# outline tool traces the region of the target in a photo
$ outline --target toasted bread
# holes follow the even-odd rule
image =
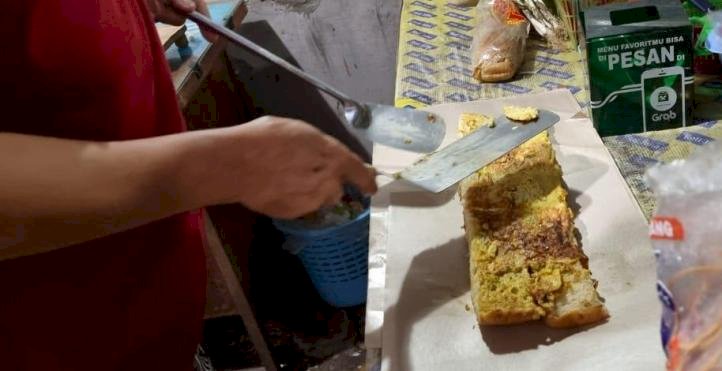
[[[510,58],[506,58],[499,61],[493,62],[487,62],[479,63],[475,68],[472,76],[477,80],[481,82],[500,82],[510,80],[516,73],[518,65],[513,63],[513,62]]]
[[[567,205],[567,192],[562,183],[561,169],[556,161],[547,133],[542,133],[463,181],[459,189],[463,205],[466,234],[469,247],[472,302],[480,325],[503,325],[542,320],[550,327],[575,327],[603,320],[608,314],[587,265],[587,258],[582,251],[576,238],[572,212]],[[475,129],[460,121],[460,130],[464,135]]]

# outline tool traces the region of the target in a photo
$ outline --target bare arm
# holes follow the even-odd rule
[[[179,135],[125,142],[96,143],[0,133],[0,200],[0,259],[9,258],[46,251],[124,230],[199,206],[205,202],[182,194],[182,184],[190,181],[188,171],[181,172],[183,160],[196,144],[207,139],[200,135]]]
[[[0,133],[0,260],[44,252],[125,230],[181,212],[213,204],[239,202],[257,211],[278,217],[296,217],[339,199],[343,182],[350,181],[368,193],[376,191],[373,175],[358,158],[333,139],[300,122],[274,118],[264,118],[242,126],[130,141],[95,143],[4,133]]]

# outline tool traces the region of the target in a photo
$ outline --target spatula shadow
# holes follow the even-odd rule
[[[446,190],[435,194],[412,185],[403,180],[395,180],[395,181],[384,185],[379,188],[379,193],[392,193],[401,195],[419,193],[424,194],[428,197],[394,197],[394,202],[384,206],[399,206],[419,208],[435,208],[446,204],[458,195],[457,190],[457,186],[453,186]]]

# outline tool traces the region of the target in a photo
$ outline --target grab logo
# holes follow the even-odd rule
[[[657,216],[652,219],[650,225],[650,238],[654,240],[684,240],[684,229],[680,221],[676,217]]]
[[[662,113],[656,113],[651,116],[652,120],[652,121],[656,122],[663,121],[670,121],[676,119],[677,115],[674,111],[670,110],[670,111]]]
[[[658,88],[653,91],[650,97],[650,104],[655,110],[660,112],[669,110],[676,104],[677,98],[677,94],[675,90],[667,86],[663,86]]]

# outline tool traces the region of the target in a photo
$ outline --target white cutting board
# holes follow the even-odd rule
[[[497,116],[504,104],[523,104],[551,110],[560,115],[563,120],[552,129],[552,141],[569,190],[569,203],[577,214],[576,223],[594,277],[599,280],[599,289],[611,314],[609,321],[591,327],[573,330],[551,330],[540,324],[479,329],[471,308],[467,248],[462,227],[462,208],[454,189],[439,195],[422,192],[398,183],[384,185],[373,201],[371,239],[367,339],[367,347],[382,347],[382,370],[663,370],[664,361],[659,332],[660,310],[655,291],[655,263],[647,235],[647,223],[589,118],[568,119],[580,110],[572,95],[566,89],[545,93],[491,100],[437,106],[429,109],[441,115],[447,123],[447,142],[455,139],[458,116],[461,112],[477,112]],[[378,146],[374,150],[374,165],[383,170],[396,170],[412,163],[419,156]]]

